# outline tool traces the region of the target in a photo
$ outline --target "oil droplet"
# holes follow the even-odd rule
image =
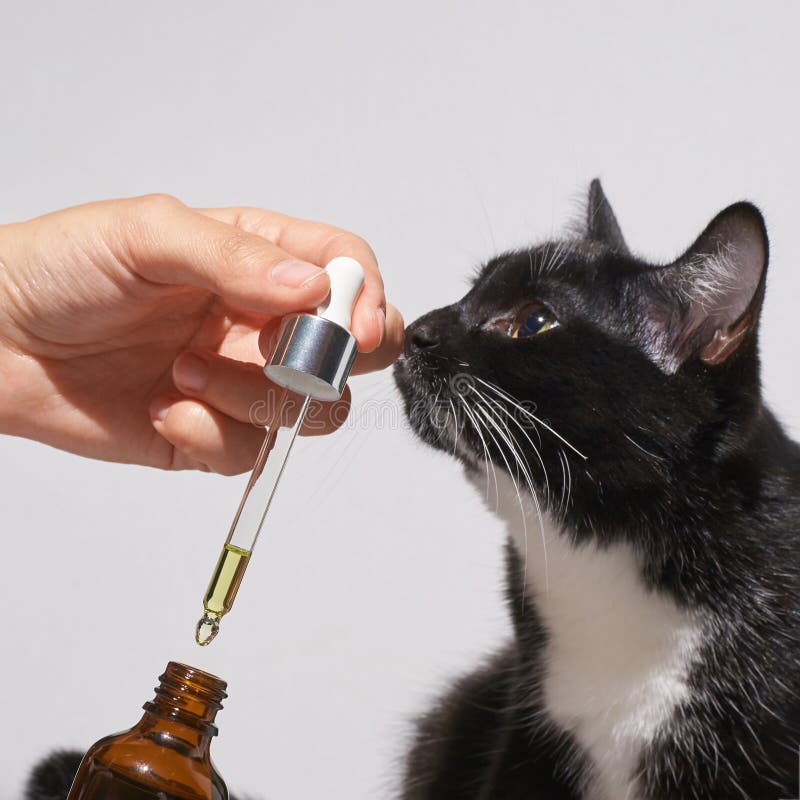
[[[201,646],[205,646],[211,643],[217,635],[219,631],[219,619],[212,616],[207,613],[197,622],[195,635],[196,643]]]

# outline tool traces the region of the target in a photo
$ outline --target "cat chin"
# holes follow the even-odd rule
[[[457,436],[450,426],[444,432],[446,439],[440,434],[433,446],[455,459],[461,464],[467,476],[471,477],[475,475],[479,476],[485,474],[487,470],[485,456],[472,449],[468,442],[464,440],[463,434]],[[492,468],[497,469],[490,464],[487,469],[491,472]]]
[[[460,463],[467,476],[486,474],[485,457],[472,450],[468,444],[458,438],[449,435],[449,430],[446,437],[440,432],[430,434],[426,431],[415,430],[416,435],[423,441]],[[487,468],[491,473],[492,465]]]

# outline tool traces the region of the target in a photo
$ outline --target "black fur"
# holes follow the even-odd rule
[[[591,186],[584,237],[498,256],[486,265],[463,300],[427,314],[408,327],[405,351],[395,370],[410,421],[422,440],[461,459],[468,471],[482,469],[482,443],[462,408],[476,387],[493,400],[500,415],[520,417],[508,397],[521,401],[586,457],[586,462],[540,425],[536,430],[538,455],[514,426],[508,425],[546,511],[573,542],[628,543],[641,557],[641,583],[712,620],[687,679],[691,695],[640,756],[641,779],[629,800],[781,800],[798,797],[800,721],[800,451],[761,400],[757,336],[768,258],[767,232],[758,209],[747,203],[735,204],[718,215],[685,254],[671,264],[653,265],[630,254],[599,182]],[[514,618],[514,640],[496,659],[461,681],[421,720],[417,741],[408,760],[404,800],[578,800],[591,784],[591,764],[567,731],[550,720],[537,694],[547,634],[533,602],[525,602],[521,567],[515,548],[509,547],[509,608]],[[536,300],[553,310],[561,326],[531,338],[515,339],[507,335],[516,313]],[[509,452],[499,443],[485,442],[495,468],[508,471]],[[571,465],[571,493],[566,494],[563,456]],[[507,398],[480,382],[497,385]],[[545,492],[545,468],[552,492]]]
[[[56,751],[35,766],[30,776],[24,792],[24,800],[65,800],[72,782],[80,764],[83,754],[76,751]]]

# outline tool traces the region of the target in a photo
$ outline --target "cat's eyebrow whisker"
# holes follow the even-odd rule
[[[564,264],[572,249],[572,244],[566,240],[560,240],[557,244],[549,263],[546,266],[545,272],[550,273],[555,272]]]
[[[527,409],[523,407],[517,399],[495,385],[486,381],[475,375],[470,377],[472,377],[500,396],[527,416],[547,430],[583,459],[588,461],[588,457],[579,450],[550,426]]]
[[[561,242],[553,242],[551,239],[547,244],[543,257],[541,271],[542,275],[547,275],[552,269],[560,251],[561,246]]]
[[[542,273],[546,275],[550,271],[555,259],[558,255],[560,243],[555,243],[554,247],[552,242],[548,242],[548,244],[543,262]]]

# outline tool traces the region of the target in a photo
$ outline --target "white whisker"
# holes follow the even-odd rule
[[[473,386],[469,387],[485,402],[489,404],[513,421],[527,439],[533,449],[542,470],[545,484],[545,490],[546,498],[549,500],[551,492],[548,474],[540,452],[524,427],[501,403],[481,392]],[[539,443],[541,446],[541,439]]]
[[[649,451],[642,446],[633,439],[628,434],[624,433],[625,438],[633,444],[637,448],[642,452],[648,456],[658,461],[665,461],[662,457],[655,454]]]
[[[460,425],[455,405],[453,402],[452,398],[448,398],[448,401],[453,414],[453,421],[455,432],[453,446],[453,456],[455,456],[457,451],[460,431]]]
[[[522,406],[519,401],[497,386],[484,380],[477,376],[471,376],[475,379],[500,396],[527,416],[547,430],[578,455],[585,460],[589,458],[579,450],[550,426],[527,409]]]
[[[463,408],[481,441],[484,452],[484,457],[486,468],[486,496],[488,502],[489,490],[489,467],[491,466],[494,478],[496,505],[497,506],[499,495],[499,487],[495,470],[494,464],[491,459],[488,446],[481,430],[481,428],[473,413],[469,408],[464,396],[459,392],[457,396]]]
[[[476,406],[476,410],[482,412],[487,421],[492,425],[506,444],[518,467],[522,470],[530,495],[535,507],[540,527],[540,532],[542,539],[545,576],[545,592],[549,592],[549,567],[546,538],[544,532],[544,521],[538,497],[527,464],[515,445],[511,432],[505,425],[505,431],[492,417],[489,409],[480,404]],[[525,541],[525,569],[527,569],[528,546],[527,529],[527,515],[521,498],[517,481],[514,481],[510,466],[506,458],[502,447],[487,428],[487,431],[496,444],[514,484],[523,519],[523,533]]]

